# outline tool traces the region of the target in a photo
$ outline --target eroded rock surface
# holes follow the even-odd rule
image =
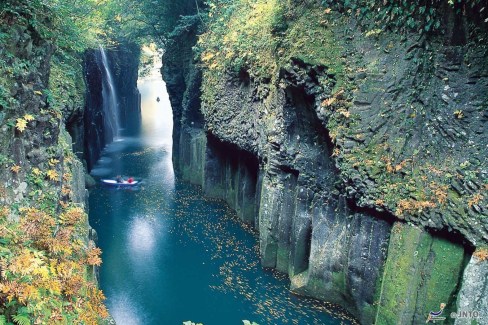
[[[244,222],[252,224],[259,233],[262,266],[288,274],[294,292],[343,305],[364,324],[401,324],[424,323],[430,311],[438,310],[440,303],[447,303],[446,312],[456,311],[456,303],[487,308],[474,296],[468,297],[469,290],[487,287],[487,279],[477,275],[471,282],[466,278],[475,270],[485,272],[471,262],[465,271],[466,259],[470,258],[474,248],[487,245],[486,200],[487,166],[486,63],[482,59],[484,49],[466,44],[451,44],[445,39],[406,38],[390,34],[379,37],[366,38],[350,20],[339,20],[333,28],[343,49],[337,62],[345,62],[344,75],[338,75],[326,66],[309,63],[297,57],[280,67],[276,79],[255,78],[244,68],[237,72],[228,72],[212,83],[213,101],[201,103],[196,97],[198,86],[202,79],[190,50],[194,43],[196,27],[189,28],[170,43],[165,56],[164,74],[174,111],[174,141],[176,165],[184,178],[202,186],[208,195],[226,200]]]

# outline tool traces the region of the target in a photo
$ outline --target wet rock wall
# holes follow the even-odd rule
[[[104,75],[100,50],[90,50],[85,53],[84,62],[84,74],[87,87],[85,99],[85,109],[70,129],[73,136],[77,138],[75,150],[86,162],[88,170],[92,168],[94,163],[98,160],[104,147],[113,140],[114,133],[106,125],[106,118],[103,108],[104,100],[102,94],[102,88]],[[141,101],[140,94],[137,88],[138,69],[140,52],[139,47],[133,44],[121,44],[118,48],[106,50],[108,59],[114,80],[120,116],[121,128],[137,126],[137,121],[140,116],[140,105]]]
[[[480,295],[470,295],[475,291],[484,292],[486,281],[486,262],[472,257],[473,247],[459,234],[431,229],[400,220],[384,209],[375,209],[360,203],[345,187],[336,163],[338,153],[325,124],[320,104],[333,89],[318,80],[330,78],[325,67],[309,65],[298,59],[281,70],[280,84],[256,83],[245,73],[223,77],[214,105],[202,107],[198,100],[189,100],[201,78],[191,56],[179,55],[191,52],[192,30],[168,46],[165,58],[164,77],[167,82],[175,118],[174,161],[183,178],[201,186],[207,195],[225,200],[244,222],[251,224],[258,230],[262,267],[275,269],[289,276],[291,289],[298,294],[315,297],[344,306],[363,324],[402,324],[425,323],[429,312],[438,310],[441,303],[446,303],[446,315],[461,308],[475,308],[484,312],[488,307]],[[363,142],[351,139],[339,144],[350,149]],[[356,176],[351,180],[374,186],[373,179]],[[355,107],[363,107],[363,100],[357,99]],[[475,269],[482,275],[471,276]],[[373,94],[367,105],[377,97]]]
[[[124,128],[137,126],[140,120],[141,100],[141,96],[137,87],[138,74],[140,57],[140,46],[134,43],[121,42],[121,44],[112,50],[108,51],[109,60],[112,64],[111,70],[113,74],[120,110],[120,117],[121,127]]]

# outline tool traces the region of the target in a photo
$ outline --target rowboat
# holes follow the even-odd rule
[[[138,184],[139,182],[140,181],[135,181],[129,182],[125,180],[122,182],[117,182],[116,180],[106,179],[102,179],[101,182],[108,185],[117,186],[133,186]]]

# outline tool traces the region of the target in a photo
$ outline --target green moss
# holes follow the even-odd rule
[[[180,155],[178,161],[179,165],[179,169],[184,179],[194,184],[200,185],[204,185],[204,167],[206,150],[207,148],[206,135],[200,132],[196,133],[183,130],[179,137],[181,137],[180,142]]]
[[[63,111],[68,114],[75,108],[80,108],[84,106],[84,99],[85,87],[82,70],[81,59],[76,53],[66,54],[62,52],[52,57],[49,84],[49,90],[47,93],[47,98],[52,108],[59,111]]]
[[[339,271],[341,272],[333,272],[332,275],[332,281],[334,290],[338,292],[338,301],[342,300],[342,293],[347,293],[346,278],[344,271]]]
[[[464,257],[464,250],[461,246],[440,238],[434,237],[418,228],[404,224],[398,223],[393,227],[385,269],[383,276],[379,299],[379,303],[376,320],[376,324],[389,324],[408,323],[425,321],[429,311],[438,310],[441,303],[448,303],[453,300]]]
[[[444,239],[435,238],[432,244],[431,253],[429,260],[426,267],[430,272],[424,281],[423,293],[419,296],[419,300],[417,304],[417,314],[418,318],[426,315],[430,311],[438,310],[440,303],[446,303],[448,307],[445,312],[447,316],[453,309],[455,300],[453,296],[456,291],[456,286],[463,268],[464,252],[462,246],[454,244]]]
[[[264,79],[275,81],[281,68],[289,63],[291,58],[298,58],[309,64],[327,66],[329,73],[335,76],[338,81],[335,87],[340,87],[343,83],[344,66],[340,56],[342,49],[340,39],[336,38],[331,27],[336,17],[324,12],[323,8],[319,5],[309,6],[291,4],[287,2],[258,0],[248,1],[241,0],[212,7],[208,29],[200,38],[197,53],[201,53],[201,60],[204,67],[203,92],[202,99],[210,105],[219,91],[219,83],[227,72],[237,74],[242,70],[246,70],[254,79]]]
[[[325,14],[322,8],[318,7],[310,9],[304,10],[302,15],[290,24],[290,27],[281,45],[284,55],[280,57],[279,64],[283,65],[289,62],[290,58],[300,58],[305,62],[314,65],[323,65],[329,68],[328,72],[334,75],[338,81],[343,82],[344,66],[343,61],[340,59],[343,48],[339,39],[335,37],[333,31],[330,27],[331,23],[336,17],[329,14]]]
[[[429,241],[428,236],[423,235],[420,229],[398,223],[393,226],[383,280],[383,284],[381,290],[376,322],[379,324],[396,324],[403,323],[403,320],[412,318],[415,309],[416,293],[416,289],[420,283],[420,270],[419,265],[423,264],[426,255],[428,251]]]

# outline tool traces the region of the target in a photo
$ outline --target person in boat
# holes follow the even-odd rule
[[[129,184],[133,183],[134,182],[134,178],[133,177],[129,177],[127,181]]]
[[[119,174],[116,178],[116,182],[118,183],[122,183],[125,181],[123,179]]]

